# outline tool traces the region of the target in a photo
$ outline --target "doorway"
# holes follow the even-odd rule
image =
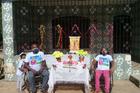
[[[114,25],[113,40],[114,52],[117,53],[130,53],[131,49],[131,38],[132,40],[131,35],[131,20],[130,16],[126,15],[117,15],[119,16],[115,16],[114,19]]]

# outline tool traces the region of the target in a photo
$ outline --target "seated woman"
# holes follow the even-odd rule
[[[48,89],[49,72],[45,59],[45,57],[44,52],[40,51],[40,49],[39,49],[37,44],[35,43],[33,43],[31,47],[32,47],[32,51],[28,53],[27,54],[25,60],[24,66],[27,70],[28,69],[27,78],[29,82],[29,85],[30,91],[28,92],[32,93],[36,93],[37,91],[37,89],[35,81],[35,77],[38,76],[43,77],[41,78],[42,80],[40,81],[41,85],[41,91],[42,93],[46,93]]]
[[[93,61],[92,66],[92,70],[95,71],[95,93],[99,93],[100,91],[100,86],[101,82],[100,84],[100,79],[103,74],[104,78],[104,82],[105,80],[104,84],[105,82],[105,88],[104,86],[105,93],[110,93],[110,85],[111,77],[110,77],[113,73],[115,69],[115,64],[112,56],[108,54],[108,50],[107,52],[106,48],[102,47],[104,48],[101,48],[100,54],[96,56],[94,60]]]

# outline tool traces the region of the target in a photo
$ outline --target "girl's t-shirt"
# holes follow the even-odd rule
[[[24,72],[23,72],[20,70],[18,69],[21,68],[24,64],[24,59],[23,59],[19,60],[19,61],[17,65],[17,69],[16,74],[17,76],[21,76]]]

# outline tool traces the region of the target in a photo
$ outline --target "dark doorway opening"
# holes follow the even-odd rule
[[[58,35],[59,36],[56,30],[56,26],[59,24],[63,29],[64,32],[62,36],[63,36],[62,43],[63,41],[62,45],[62,49],[69,49],[69,36],[71,36],[73,32],[72,33],[72,28],[74,25],[74,23],[75,25],[76,23],[79,28],[80,34],[81,32],[80,37],[81,35],[80,42],[80,48],[89,48],[90,41],[89,34],[87,34],[85,33],[89,30],[88,29],[90,23],[90,19],[86,17],[76,16],[66,16],[64,17],[59,17],[52,20],[52,29],[53,37],[52,35],[53,39],[53,47],[54,49],[58,48],[56,47],[58,39]]]
[[[131,20],[130,16],[126,15],[118,15],[120,16],[115,16],[114,19],[114,25],[113,40],[113,44],[114,52],[117,53],[130,53],[131,49]]]

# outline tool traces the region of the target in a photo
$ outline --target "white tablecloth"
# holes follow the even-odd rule
[[[60,82],[58,83],[62,82],[65,83],[63,82],[68,83],[78,83],[82,84],[81,83],[85,85],[85,89],[86,93],[88,93],[89,87],[89,81],[90,77],[89,74],[89,70],[87,68],[83,69],[82,67],[76,66],[71,66],[69,69],[69,66],[64,66],[66,67],[62,66],[60,66],[55,69],[52,67],[50,71],[50,75],[49,80],[48,82],[49,86],[48,92],[51,93],[52,93],[52,92],[54,88],[54,84],[55,86],[56,82]]]

